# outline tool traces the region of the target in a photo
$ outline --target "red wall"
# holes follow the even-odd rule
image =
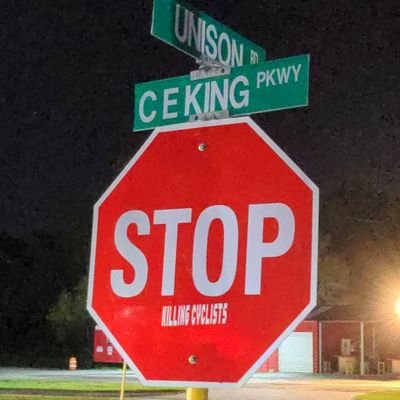
[[[319,355],[318,348],[319,342],[318,325],[318,321],[304,321],[296,328],[295,332],[313,332],[313,366],[314,372],[318,372],[319,366],[318,353]],[[279,372],[279,355],[277,349],[262,365],[258,371],[261,372]]]
[[[322,324],[322,357],[323,361],[330,361],[332,365],[332,370],[336,370],[336,366],[337,360],[336,356],[341,354],[341,338],[348,338],[354,341],[359,341],[360,335],[360,328],[358,323],[350,324],[351,323],[330,322],[328,323],[324,322]]]
[[[261,372],[278,372],[279,361],[278,356],[278,350],[274,351],[271,356],[263,363],[258,371]]]
[[[360,332],[360,323],[356,322],[322,322],[322,360],[331,362],[333,372],[337,370],[337,357],[341,352],[341,339],[346,338],[350,339],[354,345],[354,355],[359,356]],[[368,358],[373,356],[372,349],[372,324],[365,323],[364,328],[364,339],[365,357]]]
[[[94,334],[94,340],[93,359],[95,362],[112,363],[122,363],[123,359],[122,358],[117,351],[108,340],[104,333],[100,328],[96,326]]]

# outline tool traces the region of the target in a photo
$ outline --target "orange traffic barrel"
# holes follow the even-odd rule
[[[70,357],[69,360],[69,370],[76,370],[77,368],[77,358],[75,357]]]

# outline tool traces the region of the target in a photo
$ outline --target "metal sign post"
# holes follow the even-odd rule
[[[125,361],[123,362],[122,377],[121,383],[120,396],[120,400],[124,400],[125,386],[126,381],[126,377],[127,365]]]
[[[188,388],[186,392],[186,400],[208,400],[208,389],[198,388]]]

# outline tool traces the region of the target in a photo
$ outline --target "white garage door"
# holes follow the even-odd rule
[[[313,373],[313,334],[310,332],[294,332],[283,342],[279,348],[279,372],[298,372]]]

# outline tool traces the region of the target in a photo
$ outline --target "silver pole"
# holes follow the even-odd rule
[[[319,344],[319,373],[321,373],[323,372],[322,367],[323,364],[321,363],[323,362],[322,359],[322,321],[320,321],[319,324],[318,336]]]
[[[364,362],[365,358],[364,339],[364,322],[360,322],[360,375],[364,375],[365,373],[365,367]]]

